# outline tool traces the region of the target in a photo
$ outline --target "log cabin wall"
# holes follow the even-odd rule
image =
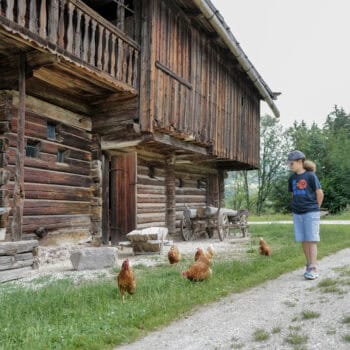
[[[160,161],[159,156],[153,159],[144,156],[142,151],[138,152],[137,171],[137,228],[139,229],[154,226],[166,226],[166,216],[167,204],[166,187],[167,165],[166,158]],[[210,175],[215,177],[217,171],[213,169],[202,167],[196,167],[192,165],[180,165],[180,164],[173,166],[175,185],[175,217],[176,233],[179,233],[181,215],[186,206],[189,208],[197,208],[204,207],[208,204],[213,204],[208,202],[209,198],[208,188]]]
[[[175,174],[176,198],[176,226],[179,230],[180,225],[180,221],[183,211],[186,207],[188,208],[195,209],[205,207],[208,203],[208,192],[207,194],[208,187],[209,173],[214,171],[213,170],[207,169],[196,168],[192,166],[177,166],[175,170]]]
[[[68,233],[70,237],[90,235],[94,231],[98,230],[92,226],[100,226],[96,224],[100,219],[100,207],[98,190],[100,181],[98,161],[92,161],[92,153],[93,145],[91,131],[91,122],[89,118],[70,112],[34,98],[26,96],[26,111],[25,134],[26,144],[25,171],[25,195],[23,225],[23,235],[31,235],[38,227],[43,227],[50,233]],[[9,199],[8,206],[12,207],[12,198],[15,162],[17,129],[18,99],[17,92],[2,92],[0,94],[0,109],[1,139],[8,139],[8,145],[6,156],[2,156],[4,169],[10,172],[9,182],[4,186]],[[6,234],[11,234],[11,210]]]
[[[160,163],[156,163],[148,158],[143,157],[142,154],[138,154],[137,167],[137,227],[138,229],[156,226],[165,227],[165,221],[166,196],[165,192],[165,166],[162,167]]]
[[[145,77],[141,77],[141,128],[145,131],[162,131],[183,139],[192,139],[195,143],[212,148],[213,155],[223,159],[235,160],[254,167],[258,166],[259,148],[259,121],[260,97],[254,87],[235,63],[233,57],[226,53],[217,45],[213,39],[206,35],[204,30],[195,26],[189,19],[172,1],[162,0],[151,0],[148,7],[150,24],[144,30],[143,41],[151,43],[152,47],[148,52],[143,52],[142,63]],[[146,78],[150,80],[149,84],[142,84]],[[144,31],[148,29],[149,39]]]

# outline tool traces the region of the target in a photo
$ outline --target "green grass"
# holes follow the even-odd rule
[[[266,214],[258,216],[259,215],[249,215],[248,220],[249,221],[257,222],[266,221],[290,221],[292,220],[292,216],[291,212],[286,214]],[[344,212],[337,214],[323,216],[322,215],[321,220],[350,220],[350,211],[344,211]]]
[[[307,343],[308,337],[303,335],[301,335],[295,332],[293,332],[289,334],[288,335],[285,339],[285,340],[288,344],[295,345],[301,345]]]
[[[320,317],[320,313],[308,310],[306,310],[302,312],[302,317],[304,320],[317,318]]]
[[[343,340],[346,342],[350,342],[350,334],[343,336]]]
[[[342,318],[342,323],[345,324],[349,324],[350,326],[350,315],[346,315],[348,316],[344,316],[343,320]]]
[[[279,327],[274,327],[271,331],[272,334],[276,334],[281,333],[282,329]]]
[[[318,283],[318,287],[319,287],[321,292],[324,293],[340,294],[345,294],[346,292],[342,289],[338,287],[339,286],[337,285],[342,283],[342,281],[330,278],[327,278]]]
[[[253,337],[254,341],[264,341],[270,338],[270,335],[266,330],[262,329],[256,329],[253,334]]]
[[[250,229],[252,240],[252,247],[256,247],[256,253],[249,254],[249,259],[226,261],[215,260],[212,268],[213,276],[207,281],[200,283],[193,283],[180,277],[180,271],[189,265],[189,261],[184,261],[178,266],[167,265],[150,268],[141,267],[135,268],[137,280],[137,289],[135,295],[127,298],[123,305],[115,282],[102,279],[92,282],[81,282],[77,285],[70,280],[50,281],[42,287],[34,289],[22,288],[15,288],[10,284],[0,285],[0,349],[87,349],[110,349],[119,344],[132,341],[153,330],[183,316],[198,305],[206,304],[234,292],[242,291],[304,265],[304,259],[300,245],[293,242],[292,225],[256,225]],[[319,258],[346,247],[350,247],[350,235],[346,226],[327,225],[321,228],[322,241],[319,245]],[[260,256],[257,251],[259,238],[262,234],[272,249],[272,256],[268,258]]]

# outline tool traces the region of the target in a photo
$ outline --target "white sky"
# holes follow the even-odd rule
[[[344,108],[346,112],[350,114],[350,0],[211,0],[224,17],[232,32],[251,61],[271,89],[282,93],[276,102],[281,114],[281,121],[283,125],[288,126],[295,120],[299,121],[304,120],[310,125],[314,121],[321,126],[335,104]],[[262,102],[261,112],[272,114],[268,106]]]

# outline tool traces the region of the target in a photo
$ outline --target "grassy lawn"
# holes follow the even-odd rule
[[[44,287],[36,289],[15,288],[10,284],[0,285],[0,349],[110,349],[119,344],[134,340],[150,331],[184,315],[196,306],[216,300],[232,292],[239,292],[302,266],[304,262],[300,246],[293,242],[292,225],[255,225],[250,228],[251,236],[251,248],[246,251],[250,259],[226,261],[217,259],[213,265],[213,275],[210,280],[200,283],[192,283],[179,277],[180,271],[189,264],[189,260],[181,262],[180,266],[171,266],[167,265],[150,268],[140,267],[135,268],[137,279],[137,290],[135,296],[127,298],[123,305],[114,281],[102,280],[91,282],[82,282],[76,286],[70,279],[53,282]],[[326,225],[322,227],[322,241],[319,246],[320,258],[350,245],[350,234],[348,226]],[[273,253],[271,258],[262,257],[257,254],[258,236],[262,236],[271,245]]]
[[[264,221],[288,221],[292,220],[292,214],[290,213],[288,214],[268,214],[259,216],[255,215],[249,215],[248,220],[249,221],[259,222]],[[321,220],[350,220],[350,211],[344,211],[344,212],[337,214],[332,215],[328,215],[321,217]]]

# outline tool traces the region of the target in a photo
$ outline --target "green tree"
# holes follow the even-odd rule
[[[267,199],[270,196],[275,185],[275,181],[283,174],[285,174],[286,168],[286,162],[287,154],[290,149],[290,138],[287,132],[283,128],[277,119],[269,115],[265,115],[261,119],[260,137],[261,143],[260,162],[260,166],[257,173],[258,190],[256,204],[256,212],[259,216],[262,212]]]

